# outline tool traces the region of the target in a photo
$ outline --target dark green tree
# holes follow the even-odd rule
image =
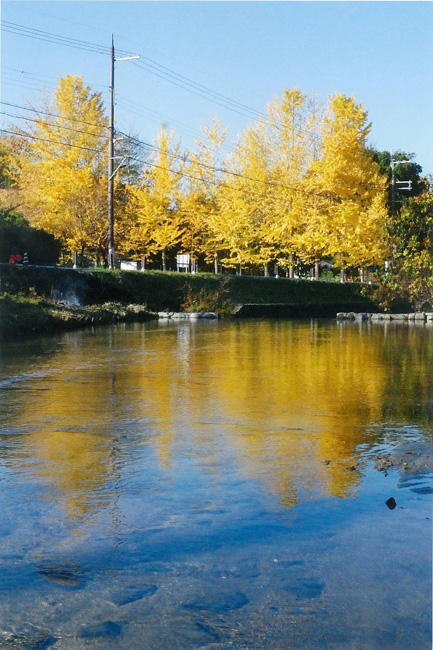
[[[411,308],[419,310],[433,310],[433,192],[429,189],[418,196],[407,199],[398,215],[394,216],[389,225],[389,233],[393,243],[394,253],[391,268],[386,272],[382,273],[379,279],[380,284],[376,297],[383,307],[391,309],[396,306],[395,302],[400,300],[406,301]]]
[[[0,262],[8,262],[10,254],[15,251],[22,254],[27,251],[29,258],[30,264],[52,265],[57,263],[60,255],[61,245],[52,235],[43,230],[31,227],[26,219],[20,213],[10,210],[0,208]]]
[[[427,189],[426,179],[421,176],[423,167],[414,161],[415,154],[401,151],[397,151],[392,154],[388,151],[379,151],[373,148],[369,148],[372,157],[379,166],[381,173],[388,178],[388,207],[390,214],[395,215],[402,207],[409,198],[418,196]],[[392,179],[391,156],[394,161],[405,160],[412,161],[409,163],[396,164],[394,170],[395,181],[411,181],[412,187],[410,191],[406,190],[399,190],[396,183],[393,196],[391,183]]]

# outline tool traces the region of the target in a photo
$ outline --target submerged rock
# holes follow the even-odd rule
[[[109,637],[113,638],[119,636],[122,630],[122,626],[119,624],[109,620],[97,625],[89,626],[85,628],[81,631],[79,636],[82,638],[86,638],[90,639],[102,637]]]
[[[236,592],[232,594],[226,594],[216,595],[214,599],[205,599],[207,598],[200,599],[183,604],[183,607],[187,609],[213,611],[211,612],[223,613],[231,610],[243,608],[249,602],[248,598],[242,592]]]
[[[297,600],[314,599],[319,597],[322,593],[325,587],[324,583],[320,581],[312,579],[299,579],[284,587],[284,590],[294,596]]]
[[[58,638],[43,632],[37,632],[34,634],[17,634],[0,630],[0,648],[24,648],[27,650],[45,650],[55,644],[58,640]]]
[[[386,504],[388,508],[392,510],[396,508],[397,504],[396,500],[392,497],[389,497],[385,503]]]
[[[111,600],[113,603],[119,606],[123,606],[142,599],[146,597],[150,597],[157,591],[158,587],[152,584],[153,585],[144,585],[140,587],[136,587],[130,586],[125,588],[114,595]]]
[[[62,566],[44,565],[38,567],[38,573],[48,581],[59,585],[77,589],[83,586],[84,582],[83,576],[79,568],[75,566]]]
[[[398,445],[389,453],[377,457],[375,468],[380,471],[385,471],[393,467],[403,472],[414,474],[433,473],[433,444],[422,441],[415,441],[411,442],[403,442]]]

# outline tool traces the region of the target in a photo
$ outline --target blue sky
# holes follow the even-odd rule
[[[174,71],[261,112],[267,103],[286,88],[297,87],[325,101],[328,96],[340,92],[354,96],[368,111],[373,126],[369,142],[380,149],[413,151],[426,173],[433,173],[432,120],[433,92],[433,4],[429,2],[75,2],[30,2],[5,0],[2,4],[2,19],[34,28],[109,46],[112,31],[118,48],[139,52]],[[129,62],[119,62],[116,66],[118,128],[131,131],[148,141],[155,139],[160,123],[169,125],[185,146],[191,146],[198,129],[216,116],[228,128],[231,139],[249,123],[250,119],[188,92]],[[4,32],[2,39],[2,99],[17,104],[37,104],[41,96],[36,88],[53,88],[59,77],[68,73],[82,74],[87,82],[107,95],[109,68],[108,57]],[[10,118],[3,117],[2,124],[10,123]]]

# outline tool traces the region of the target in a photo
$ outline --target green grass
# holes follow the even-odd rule
[[[194,274],[154,271],[138,272],[102,269],[80,270],[54,268],[18,267],[5,265],[0,271],[0,292],[11,294],[35,294],[41,297],[69,302],[76,300],[80,305],[101,304],[108,302],[144,304],[150,311],[178,310],[182,308],[189,311],[204,310],[230,311],[231,306],[248,303],[332,304],[341,304],[367,310],[373,307],[368,298],[369,290],[359,284],[300,280],[279,279],[263,277],[224,275],[217,275],[205,273]]]

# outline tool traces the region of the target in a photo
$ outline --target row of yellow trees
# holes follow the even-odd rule
[[[161,256],[164,267],[167,252],[182,252],[209,264],[246,267],[264,266],[266,274],[269,262],[277,262],[291,272],[296,260],[317,265],[325,257],[332,258],[341,269],[353,266],[362,268],[381,263],[385,259],[387,246],[385,231],[387,216],[385,193],[386,181],[368,152],[366,143],[370,128],[364,108],[343,94],[332,97],[325,111],[296,88],[285,92],[268,106],[267,114],[244,130],[227,155],[225,133],[216,122],[203,130],[203,140],[197,141],[195,151],[183,151],[164,127],[151,147],[141,147],[136,140],[117,135],[118,161],[128,163],[117,172],[115,188],[116,222],[116,250],[125,257],[139,259]],[[67,250],[80,252],[101,262],[105,257],[107,245],[107,120],[100,94],[94,92],[78,77],[68,76],[61,79],[52,104],[36,113],[27,130],[13,129],[24,137],[14,140],[15,170],[15,194],[19,196],[22,211],[32,224],[45,229],[61,239]]]

